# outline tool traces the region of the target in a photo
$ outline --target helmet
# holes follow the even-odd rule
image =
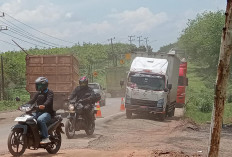
[[[87,87],[88,85],[88,78],[85,76],[84,76],[80,78],[79,83],[80,87]]]
[[[41,91],[41,92],[47,89],[48,87],[48,79],[44,77],[38,77],[35,81],[36,92],[37,91]]]

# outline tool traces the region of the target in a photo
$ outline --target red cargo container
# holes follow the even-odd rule
[[[182,108],[185,104],[185,95],[186,95],[185,91],[186,87],[188,84],[188,78],[186,77],[187,71],[187,63],[185,59],[183,59],[180,65],[179,70],[179,74],[178,87],[177,92],[176,107],[178,108]]]

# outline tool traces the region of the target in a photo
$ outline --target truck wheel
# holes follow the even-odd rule
[[[175,112],[175,108],[173,108],[172,111],[171,110],[168,114],[168,117],[173,117]]]
[[[126,110],[126,117],[129,119],[133,118],[132,117],[132,111],[128,110]]]
[[[175,108],[174,107],[171,113],[171,116],[174,116],[175,112]]]
[[[159,114],[158,117],[160,121],[164,121],[166,117],[166,114]]]

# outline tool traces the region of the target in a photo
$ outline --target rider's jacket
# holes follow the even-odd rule
[[[70,101],[74,101],[75,99],[75,102],[79,101],[81,99],[88,100],[84,102],[88,103],[92,103],[90,104],[95,103],[95,97],[96,99],[95,93],[92,88],[88,87],[82,88],[79,86],[77,87],[76,87],[69,97]],[[85,97],[87,93],[88,95],[89,93],[89,97]]]
[[[54,114],[53,107],[53,95],[54,95],[52,90],[46,89],[48,90],[42,91],[44,92],[39,92],[35,93],[35,94],[32,99],[27,103],[30,104],[35,104],[33,103],[37,102],[37,105],[45,105],[45,109],[43,110],[37,110],[40,112],[47,112],[51,114],[52,115]]]

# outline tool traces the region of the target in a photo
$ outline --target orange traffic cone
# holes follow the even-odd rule
[[[96,107],[97,112],[95,116],[96,117],[101,118],[102,116],[100,108],[100,106],[99,102],[97,102]]]
[[[125,111],[124,101],[122,97],[121,99],[121,102],[120,111]]]

